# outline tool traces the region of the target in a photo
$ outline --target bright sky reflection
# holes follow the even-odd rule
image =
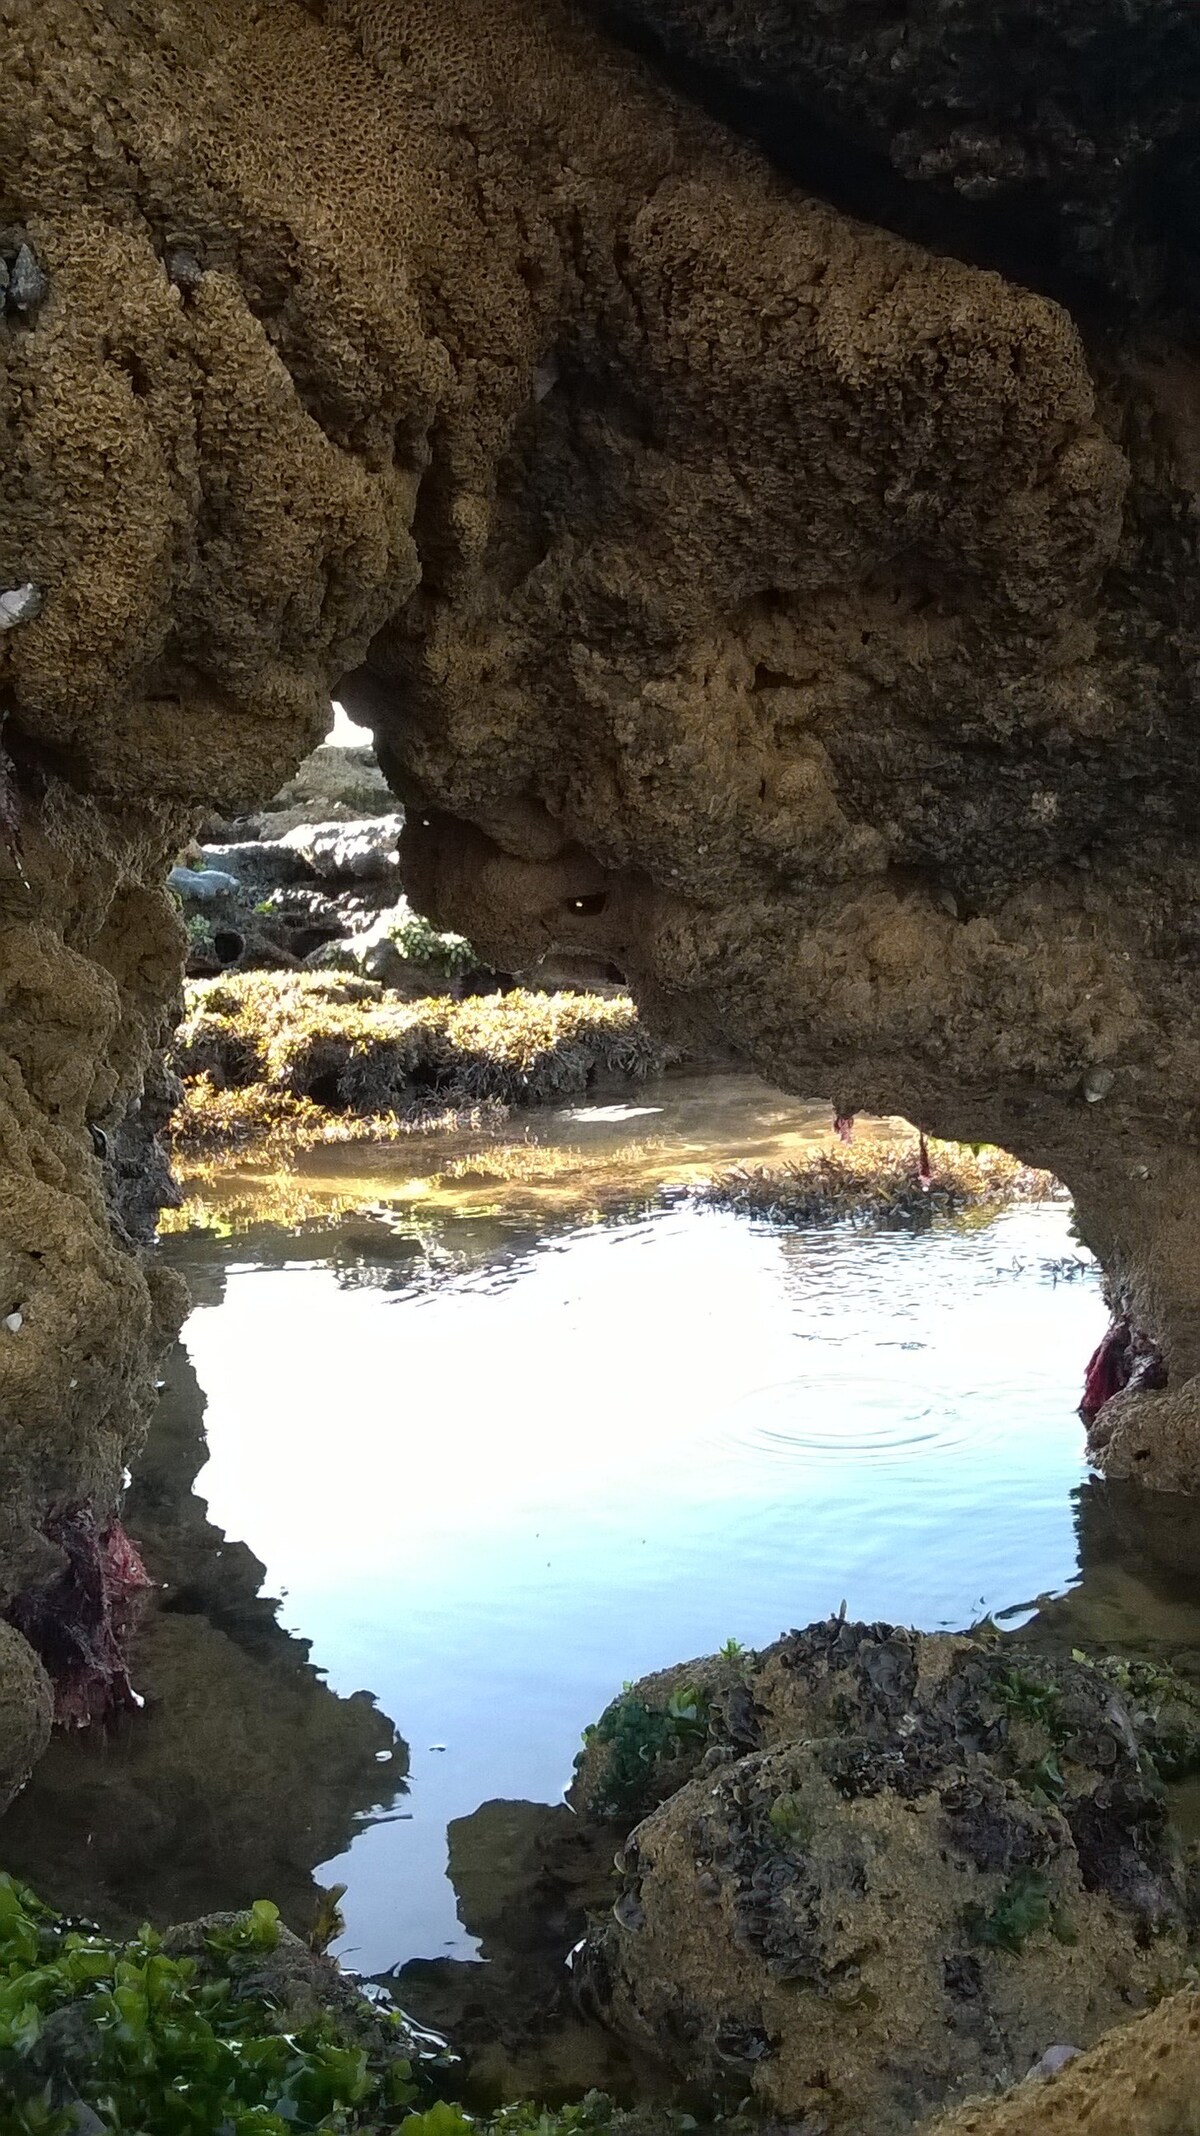
[[[1016,1210],[969,1234],[776,1234],[684,1203],[636,1221],[563,1231],[505,1265],[407,1291],[395,1266],[340,1274],[329,1265],[233,1266],[221,1305],[196,1309],[184,1336],[206,1395],[211,1461],[198,1482],[214,1520],[265,1558],[270,1586],[338,1692],[369,1687],[412,1746],[411,1816],[365,1831],[335,1869],[349,1883],[347,1952],[373,1971],[415,1955],[470,1951],[445,1876],[445,1822],[495,1795],[554,1799],[567,1777],[580,1731],[623,1680],[737,1637],[757,1645],[846,1601],[851,1615],[954,1625],[1068,1584],[1076,1566],[1069,1494],[1081,1474],[1082,1432],[1074,1412],[1082,1363],[1106,1319],[1092,1277],[1054,1286],[1042,1263],[1073,1251],[1065,1206]]]

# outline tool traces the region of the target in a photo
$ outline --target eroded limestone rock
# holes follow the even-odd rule
[[[26,1640],[9,1625],[0,1623],[0,1812],[7,1808],[43,1753],[50,1738],[53,1704],[51,1687],[44,1670]]]
[[[331,686],[376,730],[381,762],[411,812],[404,869],[414,902],[506,971],[567,954],[626,972],[670,1034],[732,1045],[787,1088],[830,1089],[843,1109],[902,1110],[948,1136],[1002,1141],[1065,1177],[1168,1369],[1170,1406],[1115,1425],[1100,1456],[1152,1483],[1200,1479],[1194,1101],[1198,1078],[1195,678],[1200,666],[1198,375],[1185,324],[1148,315],[1124,337],[1002,276],[870,227],[796,187],[560,1],[391,2],[4,0],[0,124],[8,282],[25,245],[45,286],[0,322],[0,588],[38,587],[41,610],[0,635],[0,954],[4,1289],[23,1326],[0,1344],[5,1473],[0,1589],[54,1573],[39,1524],[52,1504],[112,1501],[147,1411],[154,1353],[174,1310],[114,1227],[90,1127],[114,1132],[136,1104],[171,1013],[182,945],[162,877],[195,822],[261,804],[321,736]],[[1158,38],[1114,83],[1112,124],[1028,128],[1039,172],[1136,133],[1172,145],[1188,71]],[[821,83],[853,74],[850,25],[827,13]],[[992,49],[973,7],[955,37]]]
[[[1020,2085],[1000,2100],[980,2100],[931,2125],[925,2136],[1075,2136],[1085,2128],[1089,2136],[1190,2136],[1197,2125],[1197,2103],[1200,2098],[1200,1991],[1190,1989],[1167,1999],[1157,2010],[1135,2022],[1118,2025],[1094,2050],[1073,2061],[1049,2082]]]
[[[609,1922],[590,1939],[582,1968],[583,1992],[625,2039],[712,2090],[750,2091],[767,2112],[817,2130],[903,2131],[938,2103],[1022,2078],[1056,2041],[1086,2044],[1186,1974],[1189,1897],[1181,1857],[1130,1706],[1100,1670],[1001,1644],[833,1620],[742,1659],[743,1700],[731,1705],[732,1686],[713,1675],[707,1743],[693,1742],[684,1781],[636,1826],[618,1859],[624,1879]],[[660,1678],[633,1692],[660,1705],[672,1687]]]

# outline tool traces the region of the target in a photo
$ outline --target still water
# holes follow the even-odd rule
[[[200,1188],[162,1254],[189,1279],[195,1301],[128,1515],[165,1590],[141,1646],[146,1709],[112,1742],[59,1744],[6,1825],[8,1864],[122,1918],[249,1901],[261,1888],[303,1911],[309,1876],[346,1883],[344,1958],[376,1975],[412,1959],[474,1956],[447,1874],[447,1825],[491,1799],[558,1800],[583,1729],[625,1680],[735,1638],[752,1647],[835,1609],[937,1629],[993,1615],[1083,1637],[1089,1606],[1108,1635],[1200,1640],[1200,1606],[1186,1601],[1190,1529],[1172,1557],[1169,1500],[1157,1508],[1168,1543],[1148,1572],[1142,1535],[1125,1549],[1117,1504],[1086,1479],[1077,1403],[1084,1362],[1107,1322],[1096,1275],[1059,1201],[916,1231],[776,1228],[700,1204],[687,1184],[722,1162],[777,1160],[829,1133],[828,1109],[799,1107],[744,1079],[676,1078],[623,1099],[542,1115],[498,1139],[326,1154],[283,1181],[231,1174]],[[1091,1533],[1094,1567],[1080,1586],[1080,1538]]]

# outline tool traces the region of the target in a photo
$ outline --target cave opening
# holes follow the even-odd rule
[[[154,1582],[131,1642],[130,1683],[146,1703],[109,1714],[102,1770],[85,1735],[63,1736],[6,1821],[9,1862],[58,1903],[114,1924],[245,1903],[252,1864],[266,1860],[286,1919],[303,1933],[325,1885],[341,1885],[342,1946],[425,2022],[455,2031],[489,1956],[506,1979],[481,2018],[483,2037],[514,2051],[512,1995],[554,2003],[564,1935],[586,1925],[560,1886],[557,1800],[582,1730],[619,1682],[690,1652],[767,1652],[782,1624],[827,1618],[967,1629],[1084,1649],[1099,1633],[1112,1564],[1154,1587],[1182,1642],[1200,1636],[1175,1542],[1087,1471],[1077,1407],[1084,1361],[1095,1352],[1108,1394],[1145,1368],[1131,1327],[1114,1343],[1102,1277],[1057,1180],[1000,1149],[941,1141],[897,1118],[784,1094],[704,1044],[666,1046],[638,1016],[593,934],[624,925],[621,890],[567,887],[546,922],[583,944],[490,991],[481,952],[406,904],[399,804],[378,776],[371,744],[343,726],[254,822],[215,821],[184,858],[183,912],[241,943],[233,970],[195,972],[170,1063],[185,1091],[172,1135],[179,1208],[163,1211],[157,1257],[186,1282],[192,1306],[121,1515]],[[261,892],[287,839],[330,923],[304,957],[281,958]],[[266,1839],[267,1802],[227,1747],[252,1725],[323,1784],[293,1789]],[[517,1878],[498,1919],[480,1911],[469,1862],[516,1848]],[[219,1757],[231,1782],[198,1819],[190,1773]],[[586,2049],[595,2081],[631,2082],[606,2032]],[[180,1730],[181,1685],[200,1669],[207,1691],[192,1736]],[[211,897],[204,877],[237,867],[243,880]],[[129,1856],[117,1820],[151,1833]],[[81,1854],[83,1824],[107,1836]]]
[[[814,2136],[1045,2130],[1195,2101],[1200,1748],[1197,863],[1197,19],[1184,0],[747,9],[739,0],[475,1],[404,13],[376,0],[200,0],[188,10],[7,0],[0,129],[0,2136],[592,2136],[762,2129]]]

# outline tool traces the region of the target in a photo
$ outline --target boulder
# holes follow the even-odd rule
[[[215,904],[223,898],[235,895],[241,888],[240,878],[216,867],[197,869],[177,864],[168,874],[168,886],[182,898],[201,905]]]
[[[1192,1988],[1168,1998],[1152,2013],[1112,2029],[1093,2051],[1076,2057],[1047,2079],[1038,2072],[1000,2099],[978,2100],[932,2124],[922,2136],[1081,2136],[1192,2136],[1200,2126],[1200,1991]]]
[[[288,831],[279,842],[284,851],[296,854],[317,877],[376,881],[393,875],[398,867],[397,846],[404,823],[403,813],[392,813],[381,817],[353,822],[305,822]]]
[[[1126,1700],[1101,1669],[1000,1643],[832,1620],[742,1659],[743,1696],[692,1679],[689,1704],[709,1728],[666,1743],[673,1774],[692,1773],[635,1828],[617,1860],[623,1883],[608,1921],[592,1933],[580,1964],[581,1992],[629,2046],[652,2053],[690,2083],[737,2098],[748,2092],[766,2113],[797,2121],[814,2136],[853,2126],[857,2136],[897,2136],[939,2105],[1022,2078],[1056,2042],[1091,2046],[1103,2031],[1186,1975],[1188,1895],[1160,1783]],[[678,1682],[662,1707],[663,1679],[625,1694],[649,1714],[683,1710]],[[629,1731],[610,1731],[609,1748],[629,1749]]]

